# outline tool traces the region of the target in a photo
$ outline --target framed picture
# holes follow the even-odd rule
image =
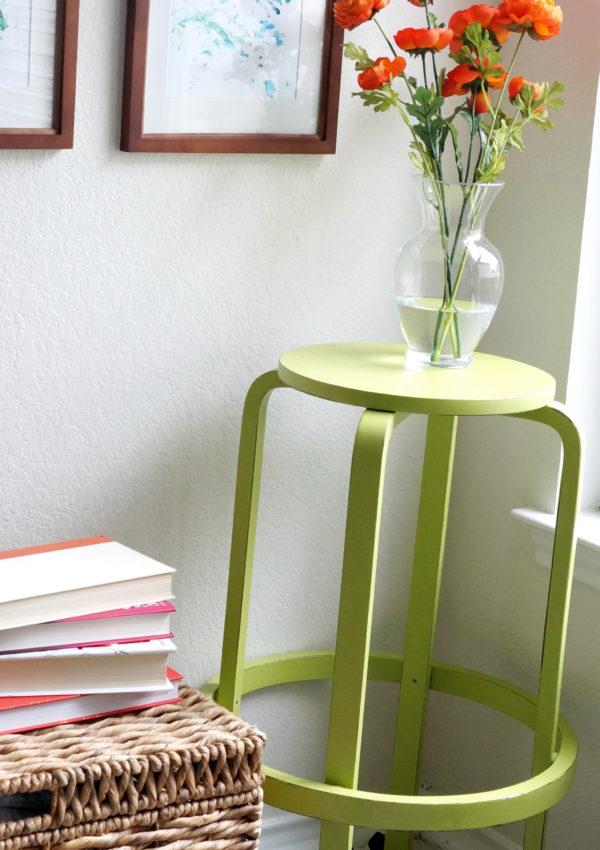
[[[74,119],[79,0],[0,0],[0,148],[72,148]]]
[[[333,23],[332,0],[129,0],[127,25],[121,148],[127,151],[233,153],[335,153],[343,32]]]

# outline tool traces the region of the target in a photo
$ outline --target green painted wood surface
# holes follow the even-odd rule
[[[555,379],[540,369],[501,357],[476,353],[470,366],[458,369],[425,366],[419,369],[405,368],[405,346],[393,344],[357,343],[338,343],[296,349],[281,355],[277,372],[286,385],[306,393],[334,401],[373,409],[411,413],[454,415],[476,415],[517,413],[542,407],[555,398]]]
[[[418,794],[420,770],[438,606],[456,436],[457,418],[452,416],[429,416],[423,468],[420,500],[404,651],[404,663],[397,719],[391,787],[391,794]],[[391,833],[386,838],[386,850],[413,850],[413,833]]]
[[[357,788],[361,748],[378,546],[386,459],[390,438],[402,415],[367,409],[362,417],[357,430],[352,461],[337,634],[325,777],[327,783],[349,788]],[[332,847],[352,850],[353,826],[324,821],[321,829],[320,850],[328,850]]]
[[[225,706],[239,713],[241,694],[274,685],[323,678],[334,679],[325,782],[319,783],[266,767],[265,800],[272,805],[323,820],[321,850],[350,850],[354,824],[389,831],[385,850],[409,850],[414,830],[435,831],[473,829],[527,818],[524,850],[543,850],[545,812],[566,794],[572,782],[577,746],[573,731],[559,714],[564,651],[574,553],[574,533],[580,488],[581,441],[576,427],[562,406],[554,403],[554,379],[537,368],[480,353],[466,369],[405,369],[404,346],[366,343],[315,346],[283,354],[277,371],[259,377],[248,393],[242,421],[221,674],[204,689]],[[565,449],[538,695],[484,674],[434,662],[431,655],[435,629],[457,416],[507,414],[535,421],[555,429]],[[366,407],[355,441],[348,506],[346,540],[336,648],[273,656],[246,663],[244,659],[267,400],[273,389],[286,386],[338,402]],[[499,710],[535,730],[532,777],[507,788],[464,795],[419,797],[417,791],[425,712],[430,688],[461,696]],[[410,413],[428,413],[429,420],[404,656],[369,652],[373,595],[386,451],[392,431]],[[356,788],[367,679],[402,683],[391,794],[377,794]]]
[[[575,555],[575,526],[580,503],[582,479],[581,473],[583,446],[578,428],[562,405],[553,403],[540,410],[522,414],[521,417],[542,423],[552,428],[559,434],[563,448],[563,459],[557,513],[540,673],[538,715],[536,721],[532,770],[534,775],[550,765],[555,756],[557,727],[559,712],[570,601]],[[538,850],[544,846],[545,812],[526,822],[523,850]]]
[[[373,828],[403,831],[449,831],[482,828],[532,817],[554,805],[565,796],[572,784],[577,750],[577,740],[569,723],[559,715],[556,755],[550,766],[536,775],[510,786],[469,794],[420,796],[383,794],[315,782],[266,766],[265,799],[271,805],[303,815]],[[433,661],[431,675],[431,689],[451,695],[462,697],[498,711],[534,730],[538,711],[538,696],[504,680],[470,669]],[[279,684],[332,678],[335,652],[331,649],[276,654],[248,661],[244,666],[242,688],[244,694]],[[372,652],[369,657],[368,680],[400,683],[404,658],[397,654]],[[206,693],[218,693],[218,676],[206,685]]]
[[[239,714],[241,694],[241,670],[244,662],[255,540],[267,402],[272,390],[283,385],[275,372],[270,372],[258,378],[251,387],[247,395],[243,415],[239,451],[227,601],[222,652],[220,696],[221,704]]]

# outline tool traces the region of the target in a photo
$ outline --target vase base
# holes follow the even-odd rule
[[[409,346],[406,352],[406,365],[410,368],[426,366],[445,368],[463,368],[471,364],[474,356],[470,354],[459,357],[455,357],[451,355],[441,354],[433,361],[431,352],[420,351]]]

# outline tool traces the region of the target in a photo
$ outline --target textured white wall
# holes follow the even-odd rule
[[[372,115],[348,95],[355,86],[351,67],[345,67],[336,157],[126,154],[118,151],[125,9],[124,0],[82,0],[81,11],[75,150],[60,152],[3,151],[0,334],[3,548],[104,533],[177,567],[177,664],[192,684],[199,684],[217,669],[220,651],[239,426],[244,393],[256,374],[275,367],[280,352],[300,345],[337,340],[399,340],[390,286],[396,247],[416,225],[404,129],[393,115]],[[505,256],[508,274],[504,300],[482,350],[522,358],[556,373],[564,394],[597,65],[593,21],[599,10],[567,0],[565,36],[530,55],[544,58],[544,76],[569,79],[568,105],[554,134],[537,134],[515,164],[490,226],[490,234]],[[535,610],[545,580],[534,565],[527,534],[508,520],[509,507],[549,501],[555,475],[547,470],[547,444],[522,423],[466,423],[461,433],[438,654],[530,683],[542,615]],[[248,654],[333,643],[351,442],[359,412],[281,391],[271,401]],[[577,591],[564,706],[582,737],[582,780],[554,817],[549,850],[563,850],[574,831],[579,850],[597,847],[592,773],[600,768],[600,752],[593,738],[600,696],[589,671],[597,670],[597,600]],[[400,649],[424,422],[415,417],[393,439],[383,529],[374,648]],[[327,699],[312,701],[325,687],[250,699],[244,712],[271,732],[270,763],[318,776]],[[370,785],[383,788],[388,767],[391,688],[373,688],[364,773]],[[459,785],[461,774],[491,782],[494,772],[467,758],[466,762],[427,762],[427,779],[437,787]],[[435,749],[455,755],[470,737],[457,719],[455,735],[436,712],[432,733]],[[496,753],[507,773],[520,737],[509,728]],[[418,10],[401,6],[407,23],[417,19]]]
[[[502,251],[506,267],[506,283],[500,307],[481,348],[492,353],[511,356],[541,367],[557,376],[559,400],[565,397],[600,55],[592,32],[600,25],[600,4],[564,0],[565,23],[561,37],[546,44],[529,43],[523,67],[527,79],[563,79],[566,83],[566,107],[556,114],[557,128],[550,133],[528,133],[526,152],[511,157],[506,186],[489,217],[489,234]],[[500,675],[535,691],[548,576],[534,564],[527,530],[507,518],[511,506],[530,505],[549,511],[553,506],[557,460],[557,440],[532,423],[500,420],[462,422],[451,512],[451,532],[442,598],[437,650],[440,657]],[[597,797],[600,754],[597,725],[600,714],[600,636],[598,618],[600,594],[576,584],[573,594],[562,709],[575,727],[581,746],[574,789],[549,817],[548,850],[596,850],[598,843]],[[510,721],[499,723],[496,715],[464,706],[448,715],[446,702],[435,700],[432,713],[430,751],[435,752],[425,767],[429,781],[438,788],[469,790],[514,781],[527,773],[530,737]],[[589,369],[587,395],[597,392],[597,377]],[[520,831],[514,827],[507,831],[515,838]]]

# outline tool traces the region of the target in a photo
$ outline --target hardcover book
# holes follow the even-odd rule
[[[143,642],[105,645],[92,647],[60,649],[41,652],[11,653],[0,656],[0,695],[16,696],[85,693],[131,692],[153,690],[166,690],[169,686],[166,674],[168,654],[177,648],[171,640],[152,640]]]
[[[77,616],[172,598],[172,577],[174,569],[108,538],[101,536],[29,548],[0,552],[0,631],[72,616]]]
[[[10,697],[0,697],[0,734],[15,733],[67,723],[81,721],[148,708],[158,705],[180,701],[178,690],[179,682],[182,678],[180,673],[167,668],[168,689],[143,691],[138,693],[108,693],[49,695]]]
[[[90,646],[110,643],[137,642],[143,640],[171,638],[173,635],[169,626],[170,614],[176,610],[170,601],[163,600],[157,602],[149,603],[58,620],[0,631],[0,655],[9,652],[26,652],[81,646]]]

